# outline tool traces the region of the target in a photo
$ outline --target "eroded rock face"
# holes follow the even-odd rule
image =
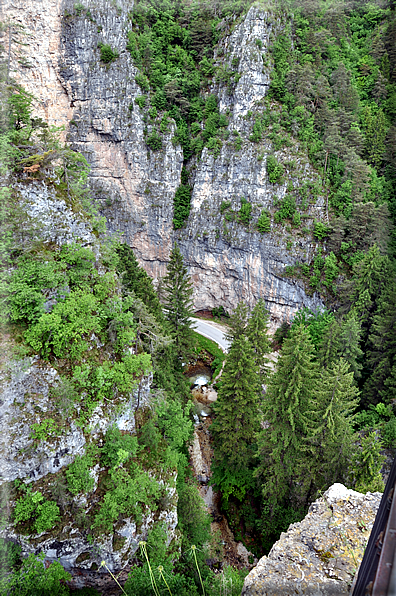
[[[298,282],[284,276],[284,266],[311,259],[317,246],[305,237],[291,238],[283,225],[273,225],[270,233],[262,235],[255,231],[255,224],[263,207],[273,211],[276,202],[286,194],[286,183],[276,186],[269,183],[266,168],[267,154],[274,149],[267,137],[260,144],[249,141],[256,112],[269,87],[270,65],[264,63],[271,31],[274,35],[282,26],[271,14],[253,6],[243,21],[231,31],[231,22],[225,25],[224,37],[217,50],[217,64],[230,67],[238,61],[239,82],[232,90],[217,84],[210,90],[219,96],[221,113],[228,113],[230,137],[215,157],[205,148],[200,159],[190,165],[190,180],[193,185],[192,210],[186,229],[175,232],[172,228],[174,194],[179,184],[183,160],[181,147],[172,143],[174,124],[163,137],[163,151],[152,152],[145,143],[143,113],[133,100],[142,93],[135,81],[137,71],[126,48],[131,2],[124,0],[113,3],[108,0],[86,0],[84,4],[90,15],[76,13],[73,0],[37,2],[32,0],[7,0],[5,9],[8,15],[24,25],[29,36],[34,23],[34,35],[26,40],[25,53],[33,68],[23,68],[15,62],[11,73],[39,98],[37,112],[52,123],[65,124],[71,144],[86,156],[91,166],[91,184],[97,203],[106,216],[110,230],[121,232],[149,273],[156,279],[164,274],[173,242],[178,241],[194,283],[194,306],[199,310],[221,305],[231,311],[240,298],[253,305],[260,296],[264,298],[275,322],[288,318],[301,306],[314,308],[322,304],[318,296],[308,297]],[[318,179],[298,144],[274,153],[281,161],[295,160],[297,170],[289,181],[297,184],[299,179],[314,181]],[[234,209],[239,209],[241,197],[245,197],[253,206],[251,226],[245,226],[237,221],[228,222],[220,211],[221,201],[230,200]],[[107,66],[100,62],[99,42],[106,43],[119,52],[119,58]],[[319,198],[308,207],[306,225],[311,228],[313,220],[323,218],[323,199]],[[236,149],[233,132],[238,132],[242,140],[241,149]]]
[[[263,557],[246,578],[242,592],[242,596],[292,596],[299,595],[322,596],[347,596],[358,566],[362,559],[381,499],[382,493],[372,493],[362,494],[347,488],[340,484],[335,484],[325,492],[323,496],[312,504],[307,515],[302,522],[290,525],[288,529],[273,546],[268,556]]]
[[[98,440],[112,424],[116,424],[121,430],[133,432],[135,428],[134,414],[139,392],[139,401],[141,408],[148,404],[152,376],[142,379],[138,389],[122,403],[99,406],[95,409],[86,428],[81,429],[72,418],[65,424],[67,417],[59,404],[54,404],[50,396],[50,389],[59,383],[59,376],[56,370],[39,362],[37,356],[10,364],[8,370],[0,379],[0,484],[18,479],[36,481],[49,474],[54,474],[64,467],[72,463],[77,455],[85,453],[86,433],[94,440]],[[47,440],[34,441],[32,424],[42,422],[47,419],[52,419],[59,427],[59,431],[49,431]]]
[[[148,407],[152,375],[143,378],[135,392],[128,399],[106,402],[94,410],[87,426],[82,428],[66,416],[53,402],[49,390],[59,382],[59,376],[55,369],[33,357],[9,365],[2,374],[0,400],[0,495],[13,506],[6,483],[18,479],[34,483],[33,492],[54,482],[54,475],[85,452],[87,442],[92,442],[100,445],[108,428],[115,424],[123,431],[133,432],[135,428],[135,411],[138,400],[140,407]],[[112,579],[105,568],[101,567],[101,580],[97,572],[103,560],[111,571],[120,572],[138,549],[139,541],[147,538],[147,534],[156,522],[164,522],[170,542],[174,537],[177,523],[176,471],[170,470],[167,474],[153,475],[164,490],[164,506],[156,511],[143,511],[141,524],[130,518],[120,520],[116,531],[102,534],[93,541],[89,540],[87,532],[75,518],[76,512],[81,516],[89,515],[97,500],[91,496],[97,490],[99,475],[106,470],[97,463],[90,473],[95,481],[90,495],[79,494],[62,514],[61,530],[52,531],[28,536],[17,531],[12,522],[0,529],[0,537],[17,542],[21,545],[23,556],[33,553],[43,552],[48,563],[58,559],[64,567],[73,573],[73,587],[106,585]],[[47,438],[35,442],[32,432],[32,424],[52,417],[57,421],[64,420],[59,432],[49,432]]]

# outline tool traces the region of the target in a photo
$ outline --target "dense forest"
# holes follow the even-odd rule
[[[252,310],[241,301],[226,320],[231,344],[217,388],[210,433],[214,452],[211,483],[221,493],[221,506],[235,536],[257,556],[265,555],[289,524],[303,519],[311,502],[336,481],[361,492],[383,490],[382,468],[386,454],[396,452],[396,8],[394,1],[373,3],[319,0],[261,4],[281,26],[261,60],[272,68],[270,90],[253,122],[251,142],[256,143],[270,130],[274,150],[292,137],[298,139],[322,181],[315,192],[324,197],[324,219],[315,224],[314,237],[320,246],[312,262],[287,267],[285,274],[305,285],[307,293],[320,293],[327,309],[314,312],[302,308],[291,321],[285,321],[271,338],[265,300],[259,300]],[[165,277],[156,288],[122,238],[106,233],[106,224],[90,197],[88,160],[61,139],[61,132],[34,116],[34,98],[9,76],[5,59],[1,75],[0,152],[1,189],[0,276],[2,342],[16,361],[35,356],[58,371],[59,383],[51,389],[52,408],[41,423],[31,424],[35,444],[60,435],[65,420],[86,431],[94,409],[107,401],[121,406],[131,391],[138,391],[143,378],[153,375],[149,407],[136,407],[136,435],[121,432],[116,426],[109,427],[100,445],[88,439],[85,453],[47,482],[27,483],[17,480],[2,487],[0,513],[5,525],[10,519],[22,535],[56,531],[70,514],[91,544],[114,532],[119,519],[131,515],[138,523],[146,511],[157,511],[168,498],[159,478],[176,478],[179,542],[170,544],[163,524],[157,523],[141,544],[122,592],[132,596],[241,594],[244,572],[222,564],[221,543],[210,533],[210,520],[189,465],[188,447],[193,435],[193,406],[185,366],[203,350],[191,328],[193,287],[177,244],[173,248]],[[190,166],[206,146],[215,156],[227,134],[228,117],[220,112],[216,86],[227,84],[231,95],[240,75],[222,65],[216,49],[226,25],[240,23],[252,3],[243,0],[180,2],[170,0],[137,0],[131,13],[127,48],[140,72],[135,78],[143,93],[129,109],[143,112],[146,143],[153,152],[162,148],[162,134],[174,123],[174,143],[182,146],[184,166],[174,201],[174,229],[182,228],[190,213]],[[42,236],[42,223],[30,215],[25,199],[15,191],[16,181],[26,175],[49,184],[74,212],[82,212],[94,238],[89,246],[80,242],[57,244]],[[56,562],[44,567],[41,555],[22,559],[19,545],[0,539],[0,595],[67,595],[69,574]],[[302,223],[296,204],[305,197],[291,186],[279,207],[278,218],[292,227]],[[98,464],[103,471],[89,516],[75,506],[74,496],[94,494],[91,470]],[[282,181],[283,166],[271,152],[266,167],[271,184]],[[118,58],[110,45],[98,48],[104,65]],[[268,230],[269,218],[264,212],[260,220],[263,234]],[[74,6],[77,16],[89,14],[80,2]],[[277,353],[275,370],[268,356]],[[87,587],[75,593],[97,594]]]

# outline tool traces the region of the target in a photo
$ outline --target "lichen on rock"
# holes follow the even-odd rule
[[[311,505],[307,515],[301,522],[290,525],[288,529],[273,546],[268,556],[264,556],[246,578],[242,592],[242,596],[290,596],[294,595],[325,596],[347,595],[362,559],[381,499],[382,493],[372,493],[362,494],[336,483]]]

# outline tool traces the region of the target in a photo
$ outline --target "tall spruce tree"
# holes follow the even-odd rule
[[[174,341],[175,348],[178,359],[186,361],[191,354],[194,346],[194,340],[192,328],[192,323],[190,319],[193,314],[193,306],[192,301],[193,287],[186,268],[184,265],[183,258],[177,245],[175,243],[170,256],[170,260],[167,266],[167,274],[163,280],[164,306],[164,315],[167,322],[170,334]]]
[[[347,361],[341,359],[331,364],[327,369],[322,369],[310,397],[308,408],[306,412],[307,431],[307,444],[309,448],[307,455],[311,477],[311,492],[315,490],[325,490],[335,482],[345,482],[351,457],[354,451],[354,444],[356,436],[353,430],[353,415],[359,403],[358,397],[359,392],[354,383],[353,374]]]
[[[259,370],[261,384],[265,382],[270,372],[269,363],[267,355],[271,350],[268,334],[269,313],[266,308],[263,300],[259,299],[255,306],[247,323],[246,328],[246,335],[252,346],[255,356],[255,360]]]
[[[313,358],[314,348],[309,332],[302,324],[293,328],[284,342],[276,373],[272,376],[265,396],[263,416],[267,427],[261,430],[258,442],[258,451],[259,463],[255,472],[261,482],[264,501],[269,507],[270,515],[274,515],[280,504],[289,502],[296,507],[304,506],[309,497],[310,483],[309,465],[307,465],[307,450],[306,439],[308,431],[306,417],[310,404],[311,394],[315,387],[317,371]]]
[[[228,322],[228,331],[225,337],[231,342],[232,342],[246,335],[246,328],[249,314],[249,310],[247,304],[240,300],[231,315]]]
[[[318,348],[317,358],[320,369],[325,369],[333,363],[337,358],[339,347],[339,341],[341,330],[341,326],[338,320],[334,319],[333,320],[326,329],[324,334],[323,334],[321,342]]]
[[[151,279],[142,267],[140,267],[131,247],[125,244],[120,244],[116,250],[118,257],[117,269],[122,279],[122,291],[125,296],[132,294],[136,297],[131,308],[138,322],[137,333],[143,348],[151,353],[154,365],[154,384],[166,390],[168,397],[188,397],[189,389],[177,358],[174,344],[171,339],[167,336],[169,332],[163,315],[162,306]],[[148,309],[146,313],[144,306]]]
[[[394,384],[393,378],[395,374],[396,360],[396,282],[392,279],[383,293],[380,301],[378,310],[374,316],[369,339],[369,351],[367,361],[369,372],[364,388],[364,397],[367,402],[375,403],[382,401],[389,403],[394,397],[394,390],[391,389]]]
[[[153,282],[144,269],[140,267],[132,248],[126,244],[120,244],[116,250],[118,257],[117,270],[122,276],[122,281],[124,293],[133,291],[136,296],[142,300],[148,309],[155,317],[159,323],[163,323],[163,316],[160,302],[153,286]]]
[[[354,462],[352,466],[352,473],[354,477],[354,488],[358,491],[363,493],[376,491],[383,492],[384,488],[384,484],[381,472],[382,466],[386,457],[382,454],[383,444],[375,431],[369,433],[361,439],[361,448],[356,450]]]
[[[213,438],[215,462],[220,462],[227,460],[228,464],[236,468],[249,465],[252,460],[252,446],[255,440],[255,434],[259,429],[259,420],[260,386],[257,366],[253,349],[248,339],[243,336],[233,342],[228,354],[221,379],[221,386],[218,393],[218,398],[213,407],[215,415],[215,419],[211,426],[211,431]]]
[[[363,352],[360,347],[362,333],[360,324],[355,313],[352,311],[346,318],[341,325],[339,339],[338,356],[345,359],[354,375],[355,380],[360,379],[362,366],[361,361],[363,354]]]

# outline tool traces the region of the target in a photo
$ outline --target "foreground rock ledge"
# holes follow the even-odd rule
[[[290,596],[303,595],[318,596],[348,595],[355,574],[362,559],[381,499],[382,493],[373,493],[361,494],[337,483],[330,487],[323,496],[312,504],[307,515],[302,522],[290,525],[288,529],[273,546],[268,556],[264,556],[245,579],[242,596]]]

